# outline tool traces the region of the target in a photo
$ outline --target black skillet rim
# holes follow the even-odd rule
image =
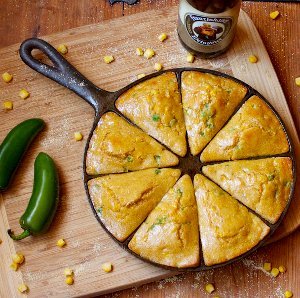
[[[218,71],[201,68],[196,68],[184,67],[182,68],[178,68],[168,69],[158,72],[150,74],[140,79],[135,81],[115,92],[107,93],[107,100],[111,100],[111,105],[104,113],[100,112],[96,112],[93,127],[88,136],[84,152],[83,161],[83,175],[84,185],[88,200],[94,214],[94,215],[105,231],[116,242],[124,249],[132,255],[148,263],[164,269],[180,272],[195,272],[213,269],[225,266],[241,260],[253,253],[259,248],[267,244],[268,241],[282,221],[288,210],[290,204],[293,197],[296,183],[296,164],[292,139],[283,121],[278,113],[268,100],[256,90],[246,83],[230,75]],[[180,87],[182,73],[186,71],[194,71],[211,74],[232,80],[242,85],[247,88],[247,92],[244,98],[239,104],[226,122],[220,129],[218,132],[225,126],[232,117],[251,96],[256,95],[262,99],[274,113],[279,121],[284,131],[289,143],[289,151],[282,154],[246,158],[249,160],[276,157],[289,157],[292,161],[292,165],[293,181],[288,201],[283,212],[275,224],[269,223],[255,212],[246,206],[249,211],[257,216],[265,222],[269,226],[270,230],[268,234],[256,245],[246,252],[234,258],[224,262],[210,266],[205,265],[204,262],[201,243],[201,239],[199,236],[200,256],[201,258],[198,267],[192,267],[180,268],[163,265],[149,260],[138,255],[128,248],[128,244],[135,233],[140,226],[135,229],[125,241],[122,242],[115,238],[113,234],[109,231],[101,220],[95,208],[89,193],[87,182],[91,179],[102,175],[88,175],[86,172],[86,164],[85,162],[90,140],[101,116],[113,109],[113,112],[118,111],[115,105],[117,98],[123,93],[139,83],[167,72],[171,72],[175,73],[178,82],[180,94],[181,97],[181,85]],[[198,172],[209,179],[207,176],[202,173],[202,166]],[[203,150],[195,157],[199,158]],[[127,120],[123,114],[119,113],[121,116]],[[217,161],[206,164],[219,163]],[[201,163],[203,167],[206,163]],[[227,161],[219,161],[223,163]],[[240,204],[245,205],[238,201]]]

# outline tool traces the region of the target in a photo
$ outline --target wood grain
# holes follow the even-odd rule
[[[280,288],[285,289],[292,289],[296,297],[300,295],[298,271],[299,265],[299,259],[297,252],[300,242],[299,231],[284,240],[261,251],[251,258],[254,264],[249,263],[229,266],[225,268],[201,274],[187,274],[174,283],[170,280],[145,286],[140,288],[121,292],[116,295],[122,297],[189,297],[204,296],[203,285],[208,281],[214,281],[221,297],[279,297]],[[0,1],[0,11],[1,24],[10,23],[9,30],[7,26],[0,27],[1,38],[0,45],[2,47],[34,35],[35,29],[40,25],[38,35],[51,33],[80,25],[92,23],[97,21],[122,15],[122,5],[110,7],[103,1],[98,1],[89,5],[86,0],[84,7],[77,1]],[[295,86],[293,78],[299,75],[299,63],[295,63],[296,50],[299,42],[299,38],[291,45],[291,40],[296,37],[299,30],[299,21],[295,18],[299,13],[299,4],[249,3],[244,3],[244,9],[250,13],[264,40],[273,62],[276,60],[275,67],[283,85],[298,130],[299,132],[299,103],[295,100],[300,91]],[[79,236],[85,242],[87,235],[80,234],[76,235],[72,230],[79,220],[75,210],[88,207],[83,203],[86,198],[81,197],[82,203],[74,205],[64,197],[62,205],[64,210],[71,210],[70,219],[66,219],[62,213],[58,215],[60,223],[46,238],[37,239],[38,245],[27,243],[24,251],[28,252],[27,247],[38,249],[38,257],[28,253],[28,260],[22,271],[27,280],[34,281],[40,281],[45,287],[53,281],[58,282],[60,287],[64,289],[64,296],[77,294],[76,289],[66,289],[63,283],[62,271],[64,266],[55,269],[56,276],[47,281],[48,265],[46,261],[50,255],[61,254],[56,248],[54,243],[57,237],[61,236],[65,224],[69,230],[67,234],[70,245],[64,253],[76,257],[72,252],[79,244],[77,240]],[[105,260],[106,252],[103,243],[110,242],[105,238],[98,238],[97,245],[85,244],[76,252],[86,257],[88,249],[93,249],[93,260],[99,267],[99,262]],[[274,280],[252,266],[260,266],[262,262],[267,260],[271,261],[276,266],[282,263],[288,267],[288,273]],[[28,154],[28,162],[22,166],[21,173],[15,179],[19,182],[18,187],[22,188],[32,182],[32,167],[37,148],[33,148]],[[130,14],[144,10],[173,6],[178,1],[156,1],[144,0],[138,5],[124,8],[124,14]],[[53,111],[58,111],[63,107],[69,108],[68,104],[78,106],[80,99],[74,105],[74,95],[72,100],[51,85],[51,92],[67,100],[66,105],[53,105],[47,90],[41,90],[41,96],[48,101],[45,107]],[[80,103],[82,109],[67,109],[68,113],[77,115],[71,127],[64,123],[65,127],[76,129],[83,120],[76,113],[83,114],[87,122],[92,120],[93,111],[87,112],[87,105]],[[18,195],[21,206],[15,209],[13,219],[15,224],[31,191],[29,186]],[[89,267],[89,262],[81,257],[75,264],[79,283],[86,281],[83,276],[84,269]],[[68,192],[69,187],[78,187],[78,182],[66,182],[63,175],[65,193],[73,199],[77,196],[81,186],[79,181],[79,190]],[[7,256],[14,251],[10,251],[6,240],[0,247],[1,260],[6,258],[8,264]],[[268,19],[268,12],[275,9],[285,13],[275,22]],[[19,108],[26,109],[26,116],[34,115],[34,110],[30,114],[30,109],[34,109],[34,103],[19,104]],[[9,273],[6,278],[1,274],[0,283],[10,281],[11,277],[16,278],[16,283],[21,281],[17,275]],[[46,7],[57,7],[54,18],[41,11]],[[80,174],[81,163],[68,168],[75,176]],[[71,159],[75,157],[73,152],[81,148],[71,146],[65,148]],[[137,274],[145,281],[152,273],[143,275],[140,270],[133,266]],[[95,6],[105,10],[95,16],[97,20],[92,17]],[[30,271],[31,266],[41,266],[45,268],[44,272],[36,271]],[[95,286],[100,281],[89,276],[92,280],[86,284],[91,287]],[[125,263],[118,258],[112,260],[121,269]],[[2,122],[0,128],[7,131],[13,122],[6,124]],[[54,132],[60,132],[58,126],[63,123],[58,121],[58,125],[48,128]],[[0,238],[4,238],[5,230],[8,225],[4,224],[5,228],[0,231]],[[110,278],[104,277],[100,284],[109,283]],[[54,121],[58,120],[64,112],[59,115],[48,120]],[[32,18],[39,14],[42,15],[31,24]],[[60,2],[65,5],[66,10],[59,9]],[[42,142],[50,130],[41,136]],[[44,140],[44,145],[47,149],[49,144]],[[100,236],[90,230],[92,236]],[[109,82],[108,86],[113,89],[113,83]],[[18,81],[19,87],[23,86],[22,81]],[[150,66],[144,66],[143,70],[148,70]],[[33,286],[32,296],[37,289]],[[98,267],[91,271],[98,273]],[[60,144],[61,138],[59,137],[56,144]],[[28,176],[24,181],[23,172]],[[90,228],[91,223],[87,223],[86,228]],[[74,18],[75,15],[81,15],[81,18]],[[3,93],[8,97],[9,91]],[[104,37],[110,40],[109,34]],[[72,132],[68,136],[72,139]],[[121,273],[118,278],[122,280]],[[46,241],[47,245],[41,246]],[[55,155],[55,149],[51,154]],[[15,289],[14,283],[11,288]],[[58,154],[62,151],[60,147]],[[13,192],[12,197],[17,194]]]

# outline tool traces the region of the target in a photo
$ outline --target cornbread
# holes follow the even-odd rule
[[[188,175],[184,175],[167,193],[158,204],[135,234],[129,244],[129,248],[137,254],[149,260],[163,265],[181,268],[188,267],[196,267],[199,263],[199,234],[197,209],[192,181]]]
[[[253,214],[249,212],[247,208],[242,205],[215,184],[198,173],[194,178],[194,183],[196,199],[198,207],[198,214],[202,247],[205,265],[209,266],[221,263],[232,259],[248,251],[261,241],[269,232],[270,229],[263,221]]]
[[[130,124],[125,120],[112,112],[108,112],[102,116],[96,128],[93,133],[88,149],[86,161],[86,172],[90,175],[125,172],[149,168],[173,166],[178,164],[178,158],[166,149],[156,141],[141,130]]]
[[[187,147],[185,137],[186,130],[185,129],[184,119],[181,101],[176,75],[170,71],[163,74],[140,83],[127,91],[120,96],[116,102],[116,108],[133,122],[140,127],[147,133],[161,142],[177,154],[181,156],[185,155],[187,151]]]
[[[204,150],[199,158],[204,162],[219,160],[233,160],[251,157],[286,153],[289,149],[289,144],[287,140],[286,135],[278,119],[274,113],[264,101],[257,96],[252,96],[239,110],[231,119],[227,124],[215,137]]]
[[[280,157],[276,158],[271,158],[256,160],[241,160],[206,166],[202,168],[204,174],[206,175],[231,195],[256,212],[270,222],[274,224],[279,218],[285,208],[290,195],[293,178],[292,167],[292,162],[290,158],[286,157]]]
[[[198,155],[207,144],[226,122],[232,114],[237,106],[245,96],[247,92],[246,88],[240,84],[230,79],[225,78],[207,73],[203,73],[194,71],[187,71],[182,73],[182,101],[189,145],[192,155]]]
[[[91,179],[88,183],[89,194],[101,220],[111,234],[119,240],[124,241],[145,219],[161,199],[176,182],[180,175],[180,170],[176,169],[148,169],[130,173],[114,174]]]

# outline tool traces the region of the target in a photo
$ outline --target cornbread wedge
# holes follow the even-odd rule
[[[166,194],[151,213],[135,234],[129,244],[129,248],[137,254],[149,260],[163,265],[181,268],[188,267],[196,267],[199,263],[199,239],[198,218],[197,209],[192,181],[188,175],[184,175]]]
[[[116,102],[116,107],[127,117],[133,122],[140,127],[147,133],[161,142],[178,155],[183,156],[186,154],[187,150],[185,135],[186,133],[183,113],[181,101],[176,75],[170,71],[163,74],[145,81],[133,87],[120,96]]]
[[[247,208],[242,205],[215,184],[198,173],[194,178],[194,183],[196,199],[198,207],[198,212],[200,231],[200,235],[204,260],[205,264],[209,266],[225,262],[243,254],[251,249],[256,245],[268,234],[270,229],[263,221],[253,214],[249,212]]]
[[[98,215],[106,227],[118,240],[123,241],[141,224],[165,194],[176,182],[180,175],[180,170],[174,169],[149,169],[135,172],[119,174],[113,174],[92,179],[88,183],[89,193]]]
[[[130,124],[125,120],[112,112],[108,112],[102,116],[96,128],[90,141],[86,159],[86,172],[91,175],[100,174],[117,173],[151,168],[173,166],[178,164],[178,158],[157,142],[141,130]]]

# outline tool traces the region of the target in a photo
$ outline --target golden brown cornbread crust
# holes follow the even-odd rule
[[[182,85],[181,89],[182,95],[182,101],[189,145],[192,155],[198,155],[207,144],[231,116],[235,109],[245,96],[247,92],[247,88],[233,80],[207,73],[203,73],[195,71],[187,71],[182,73]]]
[[[215,184],[202,175],[198,174],[194,177],[194,183],[196,199],[198,207],[198,213],[201,239],[203,255],[205,264],[209,266],[227,261],[243,254],[248,251],[256,245],[268,234],[270,229],[263,221],[253,214],[248,211],[248,209],[239,203]]]
[[[286,157],[279,157],[277,158],[271,158],[255,160],[241,160],[206,166],[202,168],[204,174],[210,178],[235,198],[256,212],[264,218],[273,224],[276,223],[285,208],[289,198],[293,181],[292,162],[290,158]]]
[[[186,138],[185,137],[186,132],[180,94],[179,92],[177,80],[175,73],[171,72],[166,72],[166,73],[150,79],[135,86],[122,94],[116,102],[116,108],[138,126],[142,128],[147,133],[161,142],[178,155],[183,156],[186,154],[187,150]]]
[[[124,241],[144,220],[165,194],[175,183],[179,177],[181,171],[177,169],[148,169],[129,173],[117,174],[113,174],[92,179],[88,181],[88,185],[90,196],[101,220],[109,231],[120,241]]]
[[[89,146],[86,159],[86,171],[89,175],[117,173],[149,168],[175,166],[178,162],[178,158],[166,149],[156,141],[138,128],[130,124],[125,120],[112,112],[108,112],[102,116],[96,128],[93,133]]]
[[[204,150],[200,157],[201,161],[206,162],[220,160],[234,160],[257,156],[272,155],[284,153],[289,151],[289,144],[287,140],[286,135],[278,119],[274,113],[264,101],[257,96],[253,96],[245,102],[240,109],[220,132],[215,137]]]
[[[192,181],[188,175],[184,175],[166,194],[134,235],[128,246],[135,253],[149,260],[163,265],[181,268],[199,266],[199,234],[197,209]]]

